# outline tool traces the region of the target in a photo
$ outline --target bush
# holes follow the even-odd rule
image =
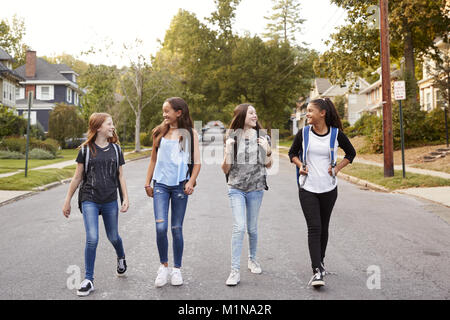
[[[26,151],[26,138],[22,137],[5,137],[0,145],[0,150],[4,150],[8,151],[22,153],[23,155]],[[34,138],[30,138],[30,142],[29,146],[30,150],[36,148],[43,149],[49,152],[54,156],[56,156],[57,152],[60,148],[58,142],[52,139],[48,139],[44,141],[38,140]]]
[[[86,124],[77,107],[61,104],[56,106],[50,114],[49,123],[49,137],[57,140],[59,144],[64,148],[66,139],[71,138],[77,138],[81,137],[84,132],[86,128]]]
[[[25,159],[25,156],[22,154],[17,152],[5,151],[1,150],[0,153],[0,159]]]
[[[140,135],[140,142],[141,146],[152,146],[152,135],[148,133],[145,133],[141,132]]]
[[[29,152],[29,159],[37,159],[44,160],[55,159],[55,156],[51,153],[45,150],[37,148],[33,149]]]
[[[30,129],[30,137],[33,137],[39,140],[45,140],[46,136],[45,131],[42,125],[38,122],[36,124],[31,126]]]
[[[0,104],[0,138],[2,137],[14,135],[22,135],[26,130],[27,125],[27,121],[21,117],[15,115],[11,109],[7,107]]]

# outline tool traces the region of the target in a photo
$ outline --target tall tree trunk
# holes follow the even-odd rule
[[[139,152],[141,151],[140,140],[140,127],[141,109],[139,105],[136,114],[135,133],[135,152]]]
[[[417,102],[417,90],[418,92],[417,80],[415,76],[415,60],[412,33],[409,27],[405,21],[404,24],[405,35],[404,44],[405,71],[406,90],[407,100],[407,107],[413,107],[420,108]]]

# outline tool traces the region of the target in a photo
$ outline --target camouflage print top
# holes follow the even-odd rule
[[[237,161],[233,161],[229,173],[228,184],[229,188],[238,189],[245,192],[264,190],[266,185],[266,180],[265,176],[267,175],[266,168],[264,164],[266,161],[266,154],[263,148],[257,144],[257,137],[256,132],[252,137],[244,139],[242,136],[237,138]],[[261,137],[265,137],[268,141],[270,146],[270,137],[267,135],[261,135]],[[259,158],[257,162],[257,156],[259,153]]]

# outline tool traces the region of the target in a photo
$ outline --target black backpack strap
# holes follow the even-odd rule
[[[234,136],[234,140],[235,142],[233,148],[233,163],[234,165],[237,161],[237,138],[238,137]],[[229,174],[229,173],[228,173],[224,176],[226,176],[226,181],[228,184]],[[230,169],[231,171],[231,168]]]

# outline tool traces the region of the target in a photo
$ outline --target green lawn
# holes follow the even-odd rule
[[[446,179],[427,175],[424,175],[406,172],[406,178],[403,179],[401,170],[395,170],[394,177],[386,178],[384,176],[384,171],[383,167],[369,165],[357,163],[350,164],[342,170],[343,173],[371,182],[391,190],[419,187],[427,187],[450,186],[450,179]]]
[[[74,169],[69,169],[66,168],[62,169],[33,170],[28,172],[28,176],[26,179],[23,172],[17,174],[9,177],[4,178],[0,178],[0,190],[31,190],[36,187],[41,186],[57,181],[72,177],[74,173]]]
[[[38,167],[61,162],[75,159],[79,151],[75,149],[64,149],[58,152],[58,158],[50,160],[42,160],[30,159],[28,162],[28,168],[31,169]],[[0,173],[11,172],[16,171],[21,169],[25,169],[25,159],[16,160],[12,159],[0,159],[0,169]],[[1,172],[2,170],[6,172]]]

